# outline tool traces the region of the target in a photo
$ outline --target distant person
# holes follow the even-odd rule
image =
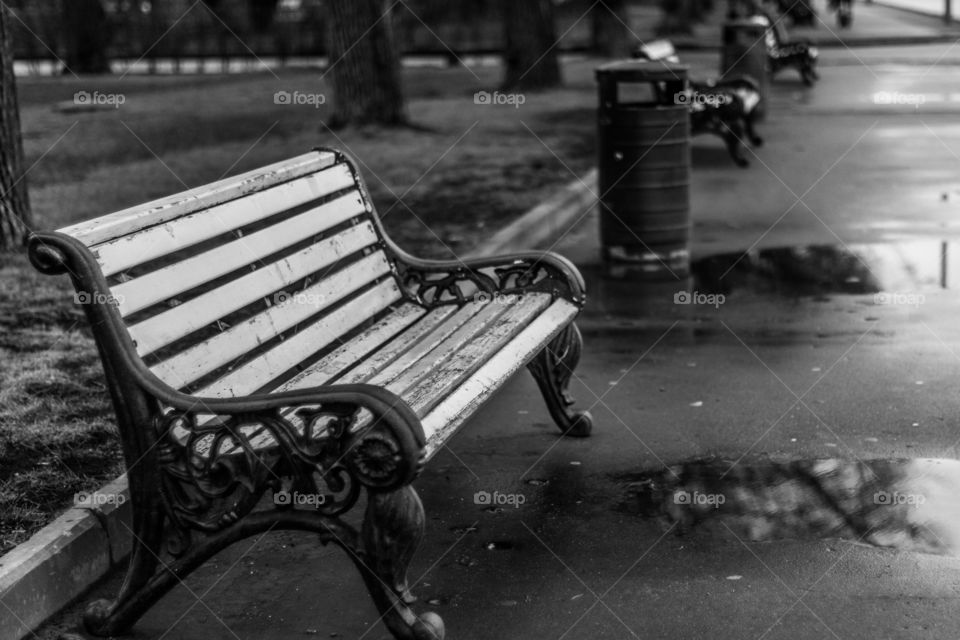
[[[853,0],[830,0],[829,9],[837,12],[837,23],[842,28],[849,28],[852,23],[852,10]]]

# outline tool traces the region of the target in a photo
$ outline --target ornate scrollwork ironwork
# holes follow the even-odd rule
[[[574,370],[580,358],[582,347],[582,337],[576,325],[572,323],[566,327],[527,365],[541,390],[551,415],[564,434],[579,437],[587,437],[592,429],[592,417],[588,411],[574,411],[572,407],[574,402],[568,388]]]
[[[571,288],[570,275],[555,265],[552,261],[529,256],[498,264],[457,265],[445,263],[435,266],[404,265],[401,269],[400,276],[405,288],[422,304],[430,308],[447,304],[462,304],[468,301],[489,299],[494,296],[540,292],[546,292],[558,297],[566,298],[578,304],[582,304],[579,294]]]
[[[189,550],[193,531],[215,534],[255,511],[268,490],[273,492],[274,504],[269,508],[284,510],[309,506],[322,515],[333,517],[348,511],[357,501],[362,486],[382,491],[394,489],[409,480],[411,468],[418,468],[422,461],[408,452],[385,423],[374,420],[360,406],[329,404],[299,410],[286,416],[276,409],[224,417],[199,424],[195,412],[170,411],[157,421],[158,453],[165,512],[177,533],[168,548],[175,557]]]

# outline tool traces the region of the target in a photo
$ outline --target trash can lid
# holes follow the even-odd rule
[[[689,69],[687,65],[662,61],[651,61],[631,59],[625,59],[608,63],[596,68],[595,72],[598,80],[602,77],[612,76],[619,80],[632,81],[648,81],[652,82],[685,80]]]

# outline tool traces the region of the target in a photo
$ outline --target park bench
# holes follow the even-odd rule
[[[574,412],[566,388],[580,355],[581,337],[573,322],[584,302],[584,283],[573,265],[555,254],[531,253],[463,261],[426,261],[406,255],[386,235],[354,163],[340,151],[320,149],[287,161],[52,232],[33,234],[28,247],[31,261],[42,273],[70,275],[98,346],[121,435],[133,512],[133,546],[125,581],[116,600],[92,602],[83,616],[87,629],[98,636],[124,633],[167,591],[213,555],[239,539],[277,529],[312,531],[343,548],[354,562],[388,628],[398,638],[443,638],[443,622],[434,613],[414,614],[405,570],[423,534],[425,515],[411,482],[458,428],[518,369],[528,366],[564,434],[586,437],[592,428],[589,412]],[[343,519],[365,503],[362,526]]]
[[[819,55],[817,47],[807,38],[791,39],[788,34],[782,20],[768,13],[764,12],[751,18],[767,27],[764,40],[771,76],[775,75],[785,68],[793,68],[797,70],[803,83],[807,86],[812,86],[819,77],[816,67]]]
[[[683,96],[660,96],[660,100],[675,103],[681,98],[687,103],[690,114],[691,134],[713,133],[723,139],[730,155],[738,166],[747,167],[750,163],[743,153],[743,141],[745,137],[753,146],[761,146],[764,140],[755,132],[755,122],[762,99],[758,84],[752,77],[745,76],[700,81],[690,80],[690,91]],[[633,58],[671,63],[678,63],[679,59],[674,46],[669,40],[661,39],[638,45],[633,52]]]

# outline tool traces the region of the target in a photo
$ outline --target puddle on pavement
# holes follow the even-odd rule
[[[621,478],[628,480],[626,506],[630,512],[660,520],[664,527],[674,527],[680,534],[702,526],[720,535],[734,534],[744,540],[763,541],[782,539],[840,537],[884,547],[960,556],[960,461],[947,459],[878,459],[861,461],[834,458],[748,464],[714,458],[695,460]]]
[[[673,309],[679,295],[686,291],[727,301],[743,296],[824,299],[829,296],[873,294],[879,296],[894,296],[887,300],[877,298],[878,305],[893,302],[912,304],[925,292],[952,288],[960,284],[960,245],[938,240],[918,240],[909,242],[839,245],[813,245],[790,247],[777,247],[710,255],[691,262],[689,277],[678,279],[664,270],[653,276],[641,276],[623,267],[621,277],[605,276],[601,267],[583,270],[591,296],[589,311],[600,314],[640,317],[659,314],[663,305]],[[702,310],[702,304],[686,308]]]
[[[948,289],[960,282],[960,248],[954,243],[927,240],[901,243],[853,244],[845,246],[827,245],[770,248],[710,256],[694,261],[691,267],[694,288],[699,292],[729,294],[742,290],[796,296],[811,296],[827,294],[866,294],[883,292],[914,292],[933,289]]]

